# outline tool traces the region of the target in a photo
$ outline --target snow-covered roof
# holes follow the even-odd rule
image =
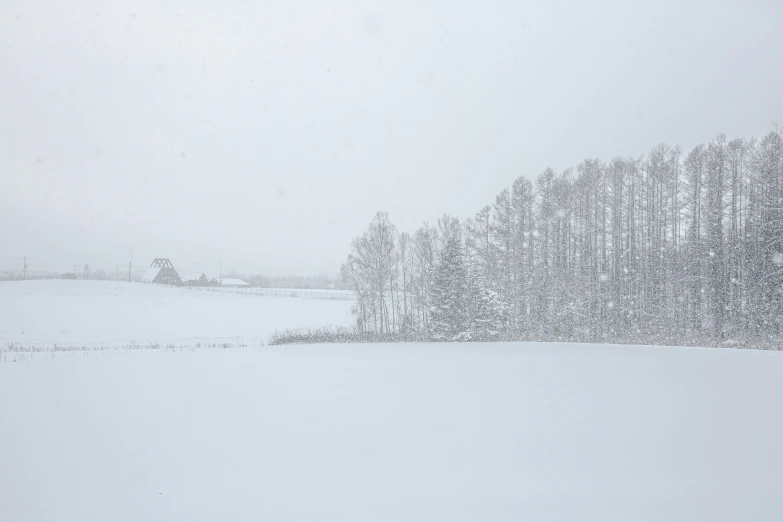
[[[141,282],[152,283],[157,276],[161,269],[161,267],[149,267],[144,273],[141,279]]]
[[[222,285],[227,286],[225,285],[232,286],[250,286],[248,285],[250,284],[245,281],[240,279],[228,278],[223,278],[221,282]]]

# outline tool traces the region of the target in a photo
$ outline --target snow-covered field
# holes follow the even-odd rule
[[[159,285],[97,281],[50,280],[0,282],[0,352],[11,348],[50,350],[55,344],[61,348],[120,348],[160,346],[190,347],[211,345],[252,346],[266,342],[270,334],[277,329],[332,325],[349,326],[355,321],[349,312],[351,302],[343,301],[206,292]]]
[[[153,285],[76,281],[27,281],[0,284],[0,383],[0,522],[57,521],[397,521],[636,520],[783,521],[783,353],[711,349],[550,344],[335,345],[260,347],[274,329],[351,324],[349,302],[194,291]],[[53,345],[89,350],[51,354]],[[154,346],[186,347],[182,350],[126,350]],[[235,349],[219,350],[204,347],[226,345]],[[15,350],[47,350],[21,354]]]
[[[340,521],[739,521],[783,521],[783,355],[777,352],[712,349],[549,344],[409,345],[316,345],[174,352],[155,350],[71,353],[0,365],[0,521]]]

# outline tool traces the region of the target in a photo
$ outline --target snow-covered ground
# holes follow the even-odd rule
[[[159,346],[187,347],[213,345],[248,346],[261,344],[277,329],[332,325],[349,326],[355,321],[349,312],[351,302],[301,298],[277,297],[196,291],[191,289],[149,284],[100,281],[49,280],[0,282],[0,351],[16,348],[49,350],[54,346],[70,348],[117,348]]]
[[[783,521],[783,353],[745,350],[549,344],[408,345],[313,345],[219,350],[83,352],[37,357],[22,364],[0,364],[0,521],[317,521],[718,521]]]
[[[356,298],[352,290],[334,289],[311,289],[277,288],[245,287],[193,287],[192,290],[213,292],[236,293],[251,295],[280,296],[287,297],[298,297],[324,299],[345,300],[352,301]]]

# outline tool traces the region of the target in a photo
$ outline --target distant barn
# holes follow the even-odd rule
[[[165,284],[179,286],[183,286],[183,283],[180,277],[174,268],[170,260],[166,258],[156,258],[148,269],[147,269],[142,277],[141,281],[147,283]]]
[[[188,278],[184,281],[187,286],[209,286],[209,281],[205,274],[201,273],[200,277],[196,278]]]

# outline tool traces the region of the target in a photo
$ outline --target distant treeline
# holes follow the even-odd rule
[[[783,327],[783,138],[778,128],[761,138],[729,140],[723,135],[684,154],[679,148],[660,144],[641,158],[589,159],[559,175],[547,168],[534,182],[522,176],[469,220],[445,216],[435,225],[424,224],[412,234],[398,232],[386,213],[378,213],[365,233],[353,241],[350,255],[342,268],[343,279],[356,294],[357,332],[387,336],[401,334],[405,339],[462,340],[557,340],[675,344],[730,344],[774,347]]]
[[[0,271],[0,281],[41,280],[46,280],[63,279],[127,281],[128,279],[128,274],[127,270],[123,272],[118,271],[108,271],[101,269],[93,269],[88,263],[82,266],[74,267],[73,271],[61,272],[33,269],[25,271],[16,269]],[[133,273],[133,280],[138,280],[140,277],[140,273]]]
[[[348,286],[341,278],[324,275],[316,276],[283,276],[245,275],[232,271],[223,275],[227,277],[243,279],[253,286],[262,288],[316,290],[325,290],[329,289],[342,290],[349,290]],[[109,280],[128,281],[127,265],[123,271],[109,271],[102,269],[95,269],[87,264],[66,272],[60,272],[36,270],[25,271],[18,269],[0,271],[0,280],[16,280],[69,279],[92,280]],[[141,278],[143,271],[135,270],[132,275],[132,280],[137,281]]]

